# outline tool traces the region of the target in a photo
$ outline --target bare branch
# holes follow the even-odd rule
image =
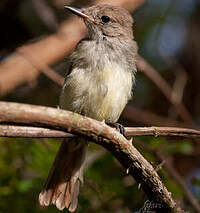
[[[200,138],[200,132],[199,130],[183,128],[167,127],[135,127],[137,128],[129,127],[131,128],[126,128],[127,134],[127,136],[137,136],[141,135],[146,136],[156,136],[154,137],[163,136],[169,136],[178,137],[195,138]]]
[[[0,125],[0,137],[21,137],[42,138],[58,138],[73,137],[73,135],[68,133],[65,131],[57,130],[53,128],[49,129],[50,128],[34,127],[28,126],[6,125]],[[126,136],[132,137],[137,136],[152,136],[156,137],[163,136],[177,137],[194,138],[200,138],[200,130],[182,128],[164,127],[127,127],[125,128],[126,132]]]
[[[155,149],[146,144],[145,144],[140,141],[135,141],[136,144],[143,149],[147,150],[149,152],[153,153],[159,161],[164,162],[164,166],[168,171],[169,173],[173,178],[180,186],[183,190],[185,194],[185,195],[193,208],[197,211],[195,212],[200,212],[200,206],[197,199],[196,199],[186,185],[182,178],[178,173],[173,166],[173,165],[170,159],[168,157],[166,160],[166,157],[162,152]]]
[[[53,130],[48,128],[36,127],[24,126],[6,125],[0,125],[0,137],[13,137],[38,138],[57,138],[72,137],[72,135],[66,132],[58,130]]]
[[[100,145],[104,147],[112,153],[118,160],[123,166],[126,170],[128,169],[130,175],[132,175],[150,199],[160,203],[167,208],[171,212],[185,212],[180,209],[172,198],[171,195],[163,184],[160,178],[152,166],[138,151],[133,145],[132,143],[125,138],[118,132],[114,129],[108,126],[104,122],[100,122],[80,115],[72,112],[46,107],[37,106],[5,102],[0,102],[0,123],[13,123],[33,125],[38,126],[42,126],[67,131],[75,134],[88,136],[91,140]]]

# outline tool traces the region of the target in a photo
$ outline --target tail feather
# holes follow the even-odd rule
[[[72,141],[64,141],[61,145],[57,155],[50,171],[47,179],[39,196],[39,202],[41,206],[48,206],[53,203],[60,210],[62,210],[67,207],[69,211],[73,212],[77,207],[80,182],[84,181],[83,180],[82,170],[83,168],[83,163],[85,158],[86,150],[87,146],[85,140],[82,138],[73,138]]]

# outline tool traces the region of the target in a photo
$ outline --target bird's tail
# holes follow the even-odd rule
[[[59,210],[63,210],[66,207],[69,211],[73,212],[76,208],[78,203],[79,185],[83,180],[83,176],[82,172],[83,168],[83,164],[85,157],[87,148],[87,144],[84,138],[75,137],[77,138],[67,139],[71,141],[63,141],[58,152],[50,171],[47,179],[39,196],[39,202],[41,206],[48,206],[53,203]]]

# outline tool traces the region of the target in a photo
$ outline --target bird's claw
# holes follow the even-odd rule
[[[124,137],[126,133],[124,126],[118,123],[107,123],[109,126],[114,127],[118,130],[116,131],[119,131]]]

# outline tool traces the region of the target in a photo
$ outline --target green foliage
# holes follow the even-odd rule
[[[44,142],[28,139],[8,139],[2,138],[0,142],[1,157],[0,164],[1,177],[0,182],[0,212],[25,212],[29,211],[34,212],[38,212],[37,198],[38,194],[49,168],[56,150],[56,142],[52,143],[48,143],[49,150],[44,140]],[[12,205],[8,204],[12,203]]]
[[[177,182],[169,177],[167,178],[165,178],[165,182],[169,191],[172,192],[173,192],[173,196],[176,197],[182,198],[184,195],[183,189],[177,184]]]
[[[191,183],[195,186],[200,187],[200,179],[196,178],[192,178]]]
[[[47,175],[58,148],[59,143],[54,140],[49,140],[15,139],[8,139],[2,138],[0,142],[1,157],[0,164],[1,177],[0,182],[0,212],[10,212],[21,213],[29,211],[33,213],[40,212],[58,212],[58,210],[53,206],[43,209],[38,206],[37,199],[43,183]],[[119,164],[113,157],[111,154],[106,152],[105,154],[94,162],[91,167],[85,171],[85,182],[81,189],[81,193],[79,201],[80,206],[77,212],[109,212],[115,212],[115,209],[121,208],[122,210],[128,208],[134,208],[138,206],[139,209],[143,204],[143,193],[137,189],[137,186],[132,178],[127,176]],[[95,151],[99,146],[92,145],[89,150]],[[136,201],[132,202],[132,197],[134,194],[138,197]],[[8,204],[12,202],[12,206]]]
[[[180,153],[187,154],[185,155],[190,154],[191,154],[193,150],[193,146],[191,142],[192,141],[186,140],[177,140],[177,141],[170,143],[168,143],[168,144],[165,151],[170,154]]]

